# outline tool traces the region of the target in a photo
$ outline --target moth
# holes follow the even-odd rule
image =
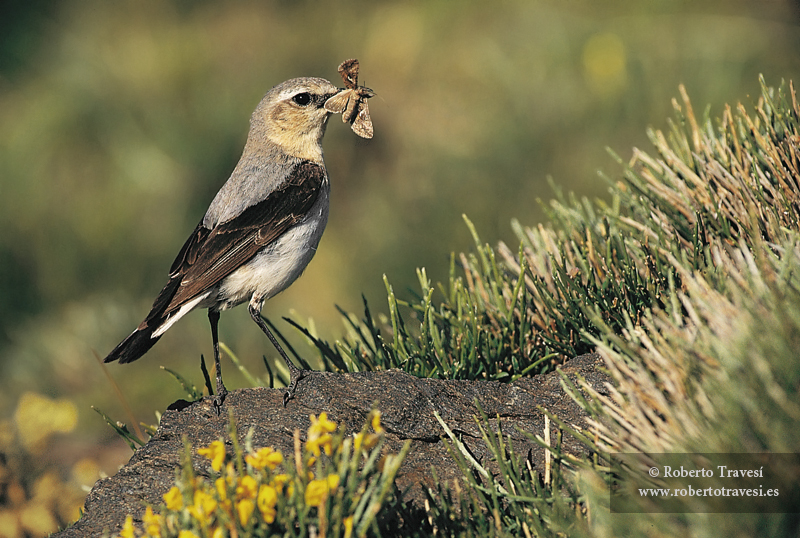
[[[324,109],[334,113],[342,113],[343,123],[350,123],[353,131],[361,137],[369,139],[373,137],[373,125],[370,117],[367,100],[376,94],[370,89],[363,86],[358,86],[359,63],[357,59],[348,59],[339,65],[338,70],[343,80],[345,88],[325,102]]]

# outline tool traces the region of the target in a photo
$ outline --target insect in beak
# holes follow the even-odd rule
[[[341,63],[338,70],[343,80],[345,88],[327,100],[324,105],[325,109],[333,113],[342,113],[343,123],[351,123],[351,128],[357,135],[368,139],[372,138],[374,132],[369,112],[367,100],[375,95],[371,89],[363,86],[358,86],[359,63],[357,59],[350,59]]]

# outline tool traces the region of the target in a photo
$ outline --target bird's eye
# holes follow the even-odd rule
[[[311,96],[308,92],[303,92],[293,96],[292,100],[297,104],[301,106],[307,106],[311,101]]]

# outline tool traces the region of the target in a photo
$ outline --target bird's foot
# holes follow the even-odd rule
[[[310,374],[311,372],[307,370],[302,370],[296,367],[290,369],[290,382],[283,396],[283,404],[285,408],[288,401],[294,397],[297,387],[298,382],[303,378]]]
[[[215,395],[213,399],[213,405],[217,416],[220,416],[222,406],[227,395],[228,391],[219,378],[217,381],[217,390]]]

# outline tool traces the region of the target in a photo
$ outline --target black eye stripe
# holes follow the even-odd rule
[[[312,97],[310,93],[306,92],[301,93],[297,94],[292,97],[292,101],[298,105],[303,106],[307,106],[312,101]]]

